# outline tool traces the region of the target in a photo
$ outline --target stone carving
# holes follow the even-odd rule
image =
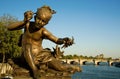
[[[49,22],[52,17],[52,15],[56,13],[54,10],[53,10],[48,6],[42,6],[42,7],[37,9],[36,13],[35,13],[31,11],[26,11],[24,14],[24,20],[22,21],[17,22],[13,23],[7,27],[9,31],[24,29],[24,32],[20,37],[18,45],[21,46],[22,46],[23,55],[22,58],[21,56],[22,60],[20,63],[20,59],[16,60],[18,62],[19,60],[19,63],[15,63],[15,61],[9,59],[8,63],[14,68],[14,75],[24,75],[28,76],[32,74],[33,78],[35,79],[39,79],[40,76],[70,76],[68,75],[75,73],[73,72],[77,72],[81,71],[81,68],[78,66],[69,65],[65,64],[64,63],[63,65],[59,59],[59,57],[64,53],[60,51],[60,47],[57,46],[59,45],[63,45],[63,48],[65,48],[73,44],[74,40],[72,37],[72,39],[67,37],[63,38],[59,38],[55,36],[44,27],[45,25],[49,23]],[[45,48],[45,50],[42,46],[42,41],[45,39],[47,39],[57,44],[56,48],[52,48],[55,50],[53,51],[52,52],[49,48]],[[30,21],[33,17],[34,15],[34,21]]]

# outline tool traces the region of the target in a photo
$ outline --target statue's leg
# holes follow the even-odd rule
[[[36,56],[34,60],[35,60],[35,64],[36,64],[38,60],[40,64],[39,63],[40,67],[40,70],[42,66],[40,65],[45,65],[47,62],[47,66],[52,69],[60,71],[61,69],[63,71],[67,69],[62,65],[60,61],[56,59],[52,54],[51,56],[51,51],[49,50],[45,50],[47,49],[43,50]]]
[[[49,67],[59,71],[65,71],[73,73],[76,72],[80,72],[81,70],[82,69],[78,66],[65,64],[62,64],[59,60],[53,59],[52,61],[48,62],[48,65]]]
[[[34,75],[34,78],[37,79],[38,75],[37,71],[38,73],[38,71],[37,67],[35,65],[32,53],[32,48],[31,44],[26,44],[24,48],[23,46],[24,56],[26,61],[32,70]]]
[[[58,71],[66,71],[67,69],[65,68],[67,67],[62,64],[61,63],[61,62],[55,59],[52,59],[52,61],[48,62],[48,65],[49,67]]]

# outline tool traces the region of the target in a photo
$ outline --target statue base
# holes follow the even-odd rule
[[[39,72],[38,72],[40,75],[40,79],[71,79],[71,77],[72,73],[68,72],[63,72],[57,71],[50,69],[49,69],[46,71],[39,70]],[[13,74],[14,78],[13,76],[13,79],[33,79],[29,70],[23,69],[20,68],[19,70],[19,68],[15,70]]]
[[[71,79],[71,77],[67,76],[42,76],[38,79]],[[25,77],[17,76],[12,79],[34,79],[31,77]]]

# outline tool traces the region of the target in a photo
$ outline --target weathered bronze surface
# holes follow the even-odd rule
[[[63,38],[58,38],[55,36],[44,27],[45,25],[49,23],[49,22],[52,17],[52,15],[56,13],[54,10],[53,10],[48,6],[42,6],[42,7],[37,9],[36,13],[34,13],[31,11],[26,11],[24,14],[24,20],[22,21],[17,22],[13,23],[7,27],[9,31],[24,29],[24,33],[20,36],[19,44],[17,45],[22,46],[23,56],[21,63],[19,65],[14,62],[11,60],[10,59],[8,63],[14,68],[14,76],[29,76],[32,74],[34,75],[32,75],[34,79],[38,79],[42,76],[46,77],[49,76],[69,76],[74,73],[77,72],[81,71],[81,68],[78,66],[69,65],[65,64],[62,64],[59,58],[62,54],[64,52],[61,52],[59,47],[57,45],[54,49],[54,51],[52,51],[48,48],[44,49],[42,46],[42,43],[44,39],[47,39],[59,45],[63,45],[64,49],[65,48],[73,44],[73,39],[67,37]],[[30,21],[33,17],[34,15],[34,22],[32,21]],[[26,64],[26,68],[25,66]],[[64,79],[63,77],[62,79]]]
[[[38,79],[71,79],[71,77],[69,76],[43,76]],[[31,77],[24,77],[16,76],[18,77],[14,77],[14,79],[34,79]]]

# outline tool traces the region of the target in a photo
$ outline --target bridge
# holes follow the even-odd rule
[[[104,59],[61,59],[61,61],[65,63],[72,64],[76,63],[81,65],[85,65],[87,63],[93,63],[95,65],[100,65],[100,63],[104,62],[108,63],[109,67],[110,66],[117,62],[120,62],[120,60],[116,60],[110,59],[112,60]]]

